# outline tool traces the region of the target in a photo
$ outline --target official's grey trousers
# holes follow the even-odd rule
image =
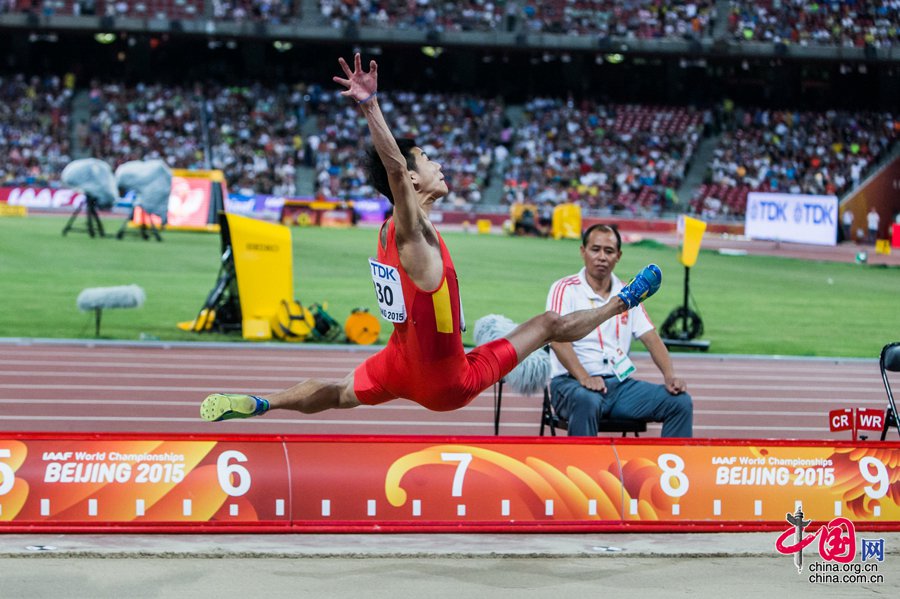
[[[608,390],[604,394],[585,388],[568,374],[555,377],[551,381],[551,402],[558,416],[568,420],[568,436],[597,436],[598,420],[613,418],[632,419],[663,423],[661,437],[692,437],[692,401],[690,395],[686,393],[671,395],[664,386],[630,378],[620,383],[615,376],[603,377]]]

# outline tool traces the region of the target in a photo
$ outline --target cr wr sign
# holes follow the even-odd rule
[[[838,200],[836,196],[825,196],[752,192],[748,195],[745,226],[745,234],[752,239],[762,239],[824,245],[835,245],[837,241],[837,228]]]

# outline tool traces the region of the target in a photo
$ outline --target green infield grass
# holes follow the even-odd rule
[[[0,337],[94,338],[93,314],[78,311],[75,300],[83,288],[132,284],[143,286],[148,299],[141,309],[105,310],[100,334],[104,339],[221,340],[242,341],[239,334],[188,333],[176,329],[175,323],[194,318],[215,283],[219,266],[219,238],[215,233],[165,232],[162,244],[137,237],[92,239],[80,231],[61,236],[66,217],[58,216],[0,217]],[[691,274],[691,293],[706,328],[702,338],[709,341],[713,353],[821,356],[876,357],[884,343],[900,339],[900,273],[897,269],[770,257],[726,256],[703,250]],[[484,314],[499,313],[519,322],[543,311],[549,285],[581,268],[578,242],[446,232],[444,236],[458,271],[463,303],[470,330],[463,340],[472,344],[471,325]],[[342,323],[354,307],[377,310],[366,258],[375,254],[375,229],[338,229],[293,228],[295,296],[304,304],[328,303],[328,312]],[[682,304],[684,268],[678,262],[676,249],[651,242],[625,246],[617,274],[625,280],[649,261],[659,264],[664,273],[663,288],[645,306],[658,327],[672,310]],[[106,229],[118,230],[120,218],[105,218]],[[382,343],[391,325],[382,322]]]

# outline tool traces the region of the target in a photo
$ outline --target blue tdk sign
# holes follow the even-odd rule
[[[836,204],[829,206],[824,206],[816,204],[805,203],[798,207],[798,211],[799,215],[798,222],[809,223],[817,225],[825,224],[834,225],[836,221],[834,215],[837,208]]]
[[[838,201],[835,196],[820,196],[793,194],[759,193],[748,193],[745,229],[745,234],[750,238],[827,245],[835,245],[837,238],[837,216]]]
[[[787,222],[786,210],[787,202],[759,201],[759,215],[763,220],[772,221],[783,221]]]

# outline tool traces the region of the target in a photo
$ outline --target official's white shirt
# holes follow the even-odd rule
[[[573,342],[572,346],[580,362],[588,373],[596,376],[613,375],[612,359],[619,349],[628,355],[632,338],[636,339],[655,328],[645,311],[642,304],[606,321],[579,341]],[[593,290],[586,280],[586,269],[582,268],[579,273],[559,280],[551,286],[547,300],[547,309],[564,315],[574,311],[601,307],[619,292],[624,285],[613,273],[611,291],[608,298],[604,299]],[[555,377],[568,372],[555,355],[555,352],[551,352],[551,376]]]

